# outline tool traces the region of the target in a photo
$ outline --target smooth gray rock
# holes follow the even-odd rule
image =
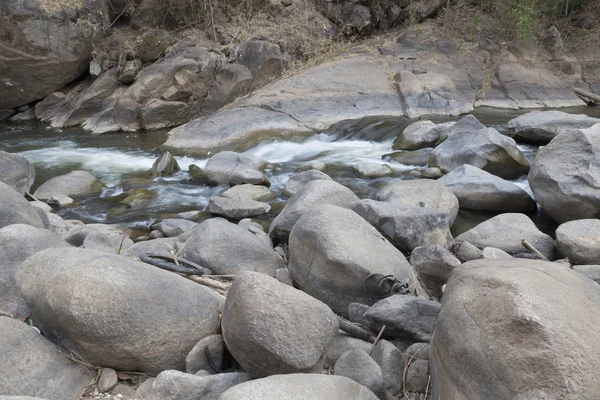
[[[21,265],[16,275],[17,285],[27,304],[33,321],[49,339],[66,349],[75,351],[94,365],[101,365],[119,370],[155,373],[172,368],[185,369],[185,356],[199,340],[217,332],[219,305],[208,289],[174,274],[146,264],[130,261],[122,257],[90,250],[61,248],[45,250],[34,255]],[[159,302],[156,297],[156,293],[161,293]]]
[[[29,203],[33,206],[38,208],[47,213],[51,213],[52,211],[52,207],[46,203],[41,201],[30,201]]]
[[[466,241],[481,249],[488,247],[494,247],[503,250],[514,257],[527,258],[535,258],[535,255],[526,249],[522,244],[522,240],[527,240],[543,254],[547,259],[554,259],[554,241],[550,236],[540,231],[530,218],[523,214],[509,213],[499,215],[479,224],[470,230],[456,237],[457,241]]]
[[[480,260],[471,262],[454,271],[447,285],[431,348],[432,399],[467,398],[500,400],[551,399],[596,399],[600,394],[600,387],[595,380],[600,361],[595,355],[600,346],[600,338],[595,334],[597,325],[600,321],[600,292],[596,283],[563,266],[549,262],[513,259],[509,260]]]
[[[31,206],[29,202],[11,187],[0,181],[0,228],[1,228],[14,224],[25,224],[39,228],[43,228],[43,223],[33,206]]]
[[[442,295],[442,287],[447,281],[454,269],[460,267],[461,262],[443,247],[436,245],[428,245],[416,248],[410,254],[410,262],[419,279],[433,296],[440,299]]]
[[[367,178],[377,178],[389,176],[393,175],[393,171],[389,165],[375,162],[364,161],[366,162],[360,162],[354,165],[353,169],[360,177]]]
[[[246,373],[227,373],[205,376],[198,376],[174,370],[168,370],[160,373],[152,383],[152,389],[147,400],[218,400],[222,394],[230,388],[250,380],[251,376]]]
[[[348,351],[359,349],[367,352],[371,351],[373,345],[370,343],[363,340],[352,337],[342,332],[338,332],[333,338],[328,346],[324,355],[324,365],[333,367],[341,355]]]
[[[230,188],[221,194],[221,197],[223,197],[240,200],[252,200],[260,202],[265,202],[276,198],[275,194],[269,190],[266,186],[249,184],[241,184]]]
[[[120,254],[135,243],[131,239],[121,232],[109,231],[92,230],[85,238],[81,247],[87,249],[100,251],[113,254]]]
[[[600,123],[600,119],[587,116],[583,114],[571,114],[560,111],[533,111],[510,120],[507,124],[508,133],[522,141],[543,145],[547,144],[558,135],[565,133],[569,134],[581,129],[586,129],[596,124]]]
[[[201,370],[205,370],[209,373],[217,373],[210,364],[205,353],[207,347],[212,361],[217,368],[222,368],[224,353],[224,348],[223,337],[220,335],[210,335],[200,340],[191,350],[186,357],[186,373],[191,374],[195,374]]]
[[[600,176],[597,172],[600,168],[600,124],[596,124],[591,128],[557,136],[551,143],[539,149],[536,155],[528,180],[536,199],[542,207],[555,221],[562,223],[577,219],[598,218],[600,214]]]
[[[334,181],[326,180],[317,180],[306,183],[286,204],[284,208],[276,218],[271,223],[269,230],[269,234],[271,238],[283,241],[287,241],[293,227],[302,215],[320,205],[328,204],[350,209],[354,207],[359,201],[358,197],[349,189]]]
[[[288,373],[322,371],[322,357],[329,343],[338,330],[338,318],[326,305],[304,293],[263,274],[252,272],[242,272],[235,280],[228,294],[223,313],[222,324],[223,337],[228,349],[245,371],[255,376],[266,376],[278,373]]]
[[[465,164],[469,164],[505,179],[515,179],[529,172],[529,164],[525,157],[518,148],[514,140],[501,134],[493,128],[480,129],[482,130],[460,132],[451,136],[432,151],[429,166],[439,168],[445,172],[449,172]]]
[[[403,377],[405,366],[405,358],[401,351],[392,343],[386,340],[381,339],[374,348],[370,355],[377,363],[381,368],[385,384],[386,391],[388,395],[395,396],[399,395],[402,388]]]
[[[452,226],[458,213],[459,203],[455,195],[439,182],[425,179],[421,180],[401,180],[390,183],[384,186],[376,192],[375,196],[376,200],[391,202],[398,205],[404,205],[410,207],[425,207],[432,208],[445,213],[448,215],[449,225]]]
[[[176,237],[186,232],[192,231],[198,224],[192,221],[187,220],[183,219],[177,219],[163,219],[160,223],[155,225],[154,229],[158,230],[163,233],[167,237]]]
[[[231,219],[238,220],[268,213],[272,207],[269,204],[252,200],[227,198],[225,197],[210,197],[207,210],[214,215],[226,217]]]
[[[573,270],[585,276],[599,284],[600,284],[600,265],[575,265],[574,267],[573,265]]]
[[[423,121],[418,121],[405,128],[402,132],[395,140],[393,147],[396,150],[416,150],[429,147],[433,147],[439,140],[439,130],[433,128],[439,126],[430,121],[425,120]]]
[[[369,293],[364,289],[365,280],[372,274],[391,275],[402,283],[415,284],[413,272],[405,257],[373,227],[353,211],[326,204],[304,214],[298,221],[292,230],[289,243],[290,259],[289,268],[291,277],[302,290],[327,304],[337,313],[347,315],[348,305],[353,302],[360,302],[366,304],[374,304],[378,299],[376,294]]]
[[[77,400],[93,378],[92,373],[79,365],[69,360],[66,355],[27,324],[11,318],[0,316],[0,355],[0,369],[2,373],[2,379],[0,379],[0,393],[7,396],[27,396],[54,399]],[[51,377],[51,379],[40,379],[40,377]]]
[[[344,376],[351,379],[372,391],[376,395],[380,398],[384,398],[385,388],[385,384],[381,368],[364,350],[357,349],[348,351],[341,355],[334,367],[334,374],[338,376]]]
[[[513,212],[530,212],[536,209],[536,203],[527,192],[515,184],[505,180],[471,165],[466,164],[455,169],[446,175],[437,180],[448,188],[458,199],[460,208],[468,209],[492,211]]]
[[[248,230],[238,225],[229,222],[222,218],[212,218],[197,226],[192,235],[185,243],[179,253],[180,257],[196,263],[211,270],[217,274],[237,274],[243,271],[255,271],[273,276],[276,270],[285,267],[285,263],[275,252],[272,247]]]
[[[462,240],[458,241],[459,240],[455,241],[455,246],[453,246],[453,251],[457,258],[462,262],[466,262],[475,260],[483,258],[482,250],[477,247],[471,243]]]
[[[229,185],[232,186],[247,184],[258,185],[262,185],[270,188],[271,183],[266,175],[260,171],[253,169],[247,168],[243,168],[237,167],[231,175],[229,181]]]
[[[427,342],[431,341],[440,309],[440,303],[409,295],[393,295],[383,299],[371,306],[354,321],[365,324],[377,332],[386,324],[386,329],[383,336],[387,338],[398,339],[408,339]]]
[[[426,393],[429,379],[429,362],[425,360],[415,360],[411,362],[408,368],[406,376],[405,385],[407,392]]]
[[[379,399],[370,390],[348,378],[340,376],[316,374],[287,374],[283,375],[273,375],[266,378],[253,380],[236,386],[225,392],[219,400],[256,400],[275,399],[298,400],[375,400]]]
[[[596,264],[600,264],[600,219],[586,219],[571,221],[560,225],[556,231],[556,246],[560,255],[568,259],[574,264],[592,265]]]
[[[452,244],[453,240],[450,230],[447,214],[431,208],[412,208],[392,203],[365,199],[352,209],[389,239],[391,243],[399,249],[407,253],[420,246],[431,244],[439,245],[448,249]]]
[[[487,259],[508,259],[513,258],[511,255],[504,251],[503,250],[491,247],[485,247],[482,251],[482,258]]]
[[[136,243],[125,250],[122,255],[129,257],[136,258],[143,254],[151,254],[166,257],[173,257],[173,252],[178,243],[182,244],[178,237],[174,237],[172,238],[163,238],[153,239]]]
[[[118,382],[118,378],[117,374],[115,370],[111,368],[104,368],[101,370],[101,374],[97,384],[98,386],[98,390],[102,393],[108,392],[116,386]]]
[[[294,195],[300,191],[308,182],[316,180],[332,180],[328,175],[320,171],[315,169],[309,170],[292,175],[286,183],[284,189],[282,193],[283,196],[290,197]]]
[[[405,350],[405,354],[408,359],[413,359],[430,360],[430,351],[431,345],[428,343],[414,343]]]
[[[486,128],[475,116],[471,115],[466,115],[461,119],[457,122],[441,129],[440,130],[439,139],[439,143],[444,141],[455,134],[463,132],[469,132],[481,130]]]
[[[154,163],[151,171],[153,177],[170,176],[177,172],[179,172],[181,169],[176,159],[172,155],[171,153],[167,151],[160,156]]]
[[[74,171],[67,174],[52,178],[44,183],[35,191],[34,196],[40,200],[45,201],[51,200],[54,196],[61,195],[71,196],[75,197],[101,193],[105,185],[92,175],[84,171]]]
[[[14,189],[22,195],[29,191],[33,183],[34,183],[36,174],[33,165],[24,157],[18,154],[13,154],[2,151],[0,151],[0,181],[5,183]]]
[[[45,229],[36,228],[28,225],[18,224],[14,224],[0,229],[0,311],[9,314],[18,319],[25,319],[28,315],[28,311],[27,306],[18,289],[15,279],[15,274],[20,265],[28,258],[39,251],[49,248],[70,247],[59,235]]]
[[[267,164],[267,162],[255,156],[228,151],[223,151],[212,156],[207,162],[205,167],[205,171],[207,179],[218,184],[228,184],[231,176],[237,168],[246,169],[250,169],[258,171],[262,170]]]
[[[56,214],[51,213],[47,213],[47,216],[50,223],[50,227],[48,229],[60,235],[63,239],[69,236],[72,231],[77,228],[84,226],[84,222],[77,220],[65,220],[61,217]]]

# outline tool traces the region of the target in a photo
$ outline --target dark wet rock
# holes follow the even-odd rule
[[[560,134],[567,133],[575,133],[577,130],[589,128],[594,125],[600,123],[600,119],[581,114],[571,114],[559,111],[534,111],[510,120],[507,125],[507,129],[510,134],[520,140],[531,143],[544,145],[549,143],[553,139]]]
[[[22,195],[29,191],[35,179],[36,174],[33,165],[24,157],[18,154],[13,154],[2,151],[0,151],[0,181],[3,182],[14,189]]]
[[[26,224],[38,228],[43,228],[43,223],[35,209],[25,198],[11,187],[0,181],[0,228],[1,228],[14,224]]]
[[[74,171],[67,174],[52,178],[44,183],[35,191],[34,196],[39,199],[44,201],[51,200],[53,196],[59,195],[74,196],[82,196],[101,193],[105,185],[89,173],[84,171]]]
[[[596,264],[600,264],[600,219],[586,219],[571,221],[560,225],[556,231],[556,246],[560,255],[567,258],[574,264],[586,264],[591,265]]]

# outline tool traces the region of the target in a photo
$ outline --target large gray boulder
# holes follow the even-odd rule
[[[401,180],[390,183],[384,186],[376,192],[375,196],[376,200],[391,202],[397,205],[402,205],[413,208],[418,207],[423,207],[432,208],[447,214],[450,226],[453,224],[458,213],[459,203],[455,195],[442,184],[438,182],[426,179],[421,180]]]
[[[514,140],[501,134],[493,128],[480,129],[482,130],[460,132],[453,135],[432,151],[429,167],[437,167],[445,172],[449,172],[465,164],[470,164],[505,179],[515,179],[529,172],[529,164],[525,157],[518,148]]]
[[[289,247],[290,257],[289,269],[291,277],[302,290],[326,303],[337,313],[347,315],[349,305],[352,301],[372,305],[378,300],[376,293],[370,293],[365,290],[365,280],[372,274],[391,275],[402,283],[413,284],[413,274],[412,269],[401,252],[382,236],[375,228],[354,212],[337,206],[325,205],[304,214],[294,226],[290,235]]]
[[[228,390],[221,396],[220,400],[258,400],[275,399],[298,400],[375,400],[379,398],[365,387],[346,377],[332,375],[312,374],[289,374],[287,375],[273,375],[266,378],[253,380],[236,386]]]
[[[96,40],[100,38],[105,15],[102,14],[101,2],[90,0],[76,2],[35,0],[24,2],[20,0],[7,0],[0,3],[0,26],[4,27],[0,42],[0,68],[2,72],[0,110],[10,109],[25,105],[43,98],[76,79],[87,69]]]
[[[5,316],[0,316],[0,355],[0,369],[2,373],[0,380],[0,394],[8,396],[27,396],[51,399],[78,400],[83,391],[93,379],[92,373],[81,366],[68,359],[67,355],[25,323]]]
[[[67,174],[52,178],[44,183],[35,191],[34,196],[43,201],[52,200],[53,196],[64,195],[74,197],[101,193],[105,185],[89,173],[84,171],[74,171]]]
[[[514,183],[505,180],[476,167],[466,164],[455,169],[437,181],[441,183],[449,189],[458,199],[460,208],[478,210],[510,212],[530,212],[536,209],[536,203],[526,191]]]
[[[43,228],[43,223],[35,209],[29,202],[11,187],[0,181],[0,228],[13,224],[27,224],[39,228]]]
[[[250,380],[251,376],[246,373],[227,373],[205,376],[198,376],[174,370],[168,370],[160,373],[152,383],[152,388],[146,400],[218,400],[221,394],[230,388],[234,386]]]
[[[422,121],[418,121],[405,128],[395,140],[393,147],[394,150],[416,150],[424,148],[432,147],[439,141],[439,130],[435,128],[439,126],[430,121],[426,120]]]
[[[566,400],[595,399],[600,397],[600,385],[596,378],[600,360],[596,355],[600,349],[600,340],[595,329],[600,323],[600,292],[596,283],[559,264],[540,261],[510,259],[512,260],[480,260],[471,262],[454,271],[446,287],[431,349],[432,399],[484,399],[497,400],[562,399]]]
[[[456,237],[456,241],[465,241],[470,243],[482,250],[487,247],[492,247],[503,250],[514,257],[529,258],[537,257],[523,246],[522,241],[526,240],[541,252],[547,259],[554,259],[554,241],[550,236],[540,231],[530,218],[523,214],[511,213],[501,214],[481,223],[468,231]]]
[[[259,171],[265,168],[267,162],[255,156],[228,151],[223,151],[212,156],[207,162],[205,168],[205,173],[208,180],[218,184],[229,184],[230,178],[236,169],[251,169]]]
[[[279,373],[322,372],[322,357],[328,345],[338,330],[338,318],[326,305],[303,292],[282,283],[273,278],[254,272],[244,272],[238,275],[229,291],[223,312],[222,325],[223,338],[232,355],[249,374],[261,377]]]
[[[154,163],[151,170],[153,177],[170,176],[177,172],[181,170],[179,165],[176,159],[171,153],[167,151],[160,156]]]
[[[219,324],[218,317],[219,307],[217,301],[206,288],[176,275],[149,265],[128,260],[119,256],[89,250],[60,248],[45,250],[34,255],[21,265],[16,275],[17,285],[27,304],[32,319],[48,339],[69,350],[75,351],[93,365],[109,367],[119,370],[155,373],[168,369],[184,369],[186,356],[194,345],[204,337],[216,333]],[[160,292],[160,300],[155,296]]]
[[[13,154],[2,151],[0,151],[0,181],[5,183],[13,188],[22,195],[29,191],[35,179],[36,174],[33,165],[24,157],[18,154]]]
[[[14,224],[0,229],[0,312],[7,313],[18,319],[25,319],[28,315],[28,311],[27,306],[18,289],[15,280],[15,274],[20,265],[30,256],[42,250],[49,248],[70,247],[60,236],[48,230],[33,227],[29,225],[19,224]]]
[[[561,256],[569,259],[571,263],[582,265],[591,265],[600,264],[600,219],[587,219],[585,220],[577,220],[568,222],[560,225],[556,231],[556,247]]]
[[[243,271],[255,271],[274,276],[276,270],[285,267],[285,263],[269,245],[255,234],[246,229],[221,218],[213,218],[203,222],[195,228],[192,235],[185,243],[178,254],[183,258],[189,260],[209,269],[217,274],[237,274]]]
[[[600,176],[597,172],[600,168],[600,124],[596,124],[591,128],[557,136],[550,144],[539,149],[537,153],[529,175],[528,180],[536,199],[547,213],[557,222],[562,223],[576,219],[596,218],[600,217]]]
[[[509,134],[525,142],[544,145],[547,144],[558,135],[565,133],[569,134],[581,129],[586,129],[596,124],[600,123],[600,119],[587,116],[583,114],[571,114],[560,111],[533,111],[510,120],[507,124],[507,129]]]
[[[448,249],[452,245],[453,239],[450,231],[448,214],[431,208],[409,207],[389,202],[382,202],[369,199],[365,199],[352,209],[389,239],[392,244],[407,254],[417,247],[429,244],[439,245]]]
[[[345,208],[353,208],[359,201],[358,197],[349,189],[342,185],[334,181],[328,180],[317,180],[306,183],[286,204],[284,208],[276,218],[271,223],[269,230],[269,235],[274,239],[286,241],[294,225],[305,212],[315,209],[317,206],[327,204],[334,205]]]

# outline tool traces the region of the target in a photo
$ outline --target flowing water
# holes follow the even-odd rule
[[[201,210],[206,206],[210,197],[218,195],[228,188],[221,186],[210,186],[201,181],[188,179],[187,171],[191,163],[204,167],[206,160],[182,156],[176,157],[183,171],[171,177],[149,180],[142,186],[158,194],[148,207],[141,209],[129,209],[119,204],[125,197],[124,182],[133,178],[148,178],[148,172],[160,153],[158,148],[166,139],[166,132],[152,132],[126,133],[92,136],[78,129],[56,130],[37,123],[15,124],[0,124],[0,150],[22,154],[35,165],[37,176],[32,192],[47,179],[76,170],[84,170],[93,174],[107,186],[103,193],[78,200],[76,207],[63,209],[58,213],[65,219],[79,219],[85,222],[117,223],[131,228],[143,230],[155,221],[184,211]],[[384,154],[392,152],[393,139],[407,126],[415,121],[400,117],[369,117],[358,120],[340,122],[324,132],[298,142],[277,140],[264,142],[247,151],[274,164],[276,168],[265,171],[273,183],[271,188],[279,197],[287,180],[299,166],[309,161],[318,160],[328,164],[327,173],[334,179],[350,188],[361,198],[367,197],[377,188],[394,179],[410,179],[408,172],[415,167],[381,159]],[[394,171],[394,177],[375,179],[360,179],[351,168],[363,160],[389,164]],[[473,114],[484,124],[502,131],[506,122],[524,111],[479,109]],[[464,231],[494,214],[461,211],[459,223],[455,224],[454,234]],[[564,111],[600,117],[600,108],[575,108]],[[533,217],[544,230],[552,231],[552,224],[545,217],[536,213]],[[520,145],[521,149],[531,161],[537,149],[534,146]],[[284,199],[280,197],[274,201],[270,218],[280,210]],[[515,182],[530,191],[525,177]],[[439,122],[460,119],[439,117],[432,120]]]

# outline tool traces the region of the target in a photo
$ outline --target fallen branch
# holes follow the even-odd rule
[[[534,247],[531,243],[524,239],[521,243],[527,249],[538,256],[541,259],[545,261],[548,261],[548,259],[538,250]]]
[[[381,339],[382,336],[386,328],[386,325],[383,325],[375,340],[371,349],[369,352],[369,354],[370,356]]]
[[[227,292],[231,288],[231,284],[224,283],[211,278],[209,278],[202,276],[193,275],[179,274],[197,283],[214,288]]]

